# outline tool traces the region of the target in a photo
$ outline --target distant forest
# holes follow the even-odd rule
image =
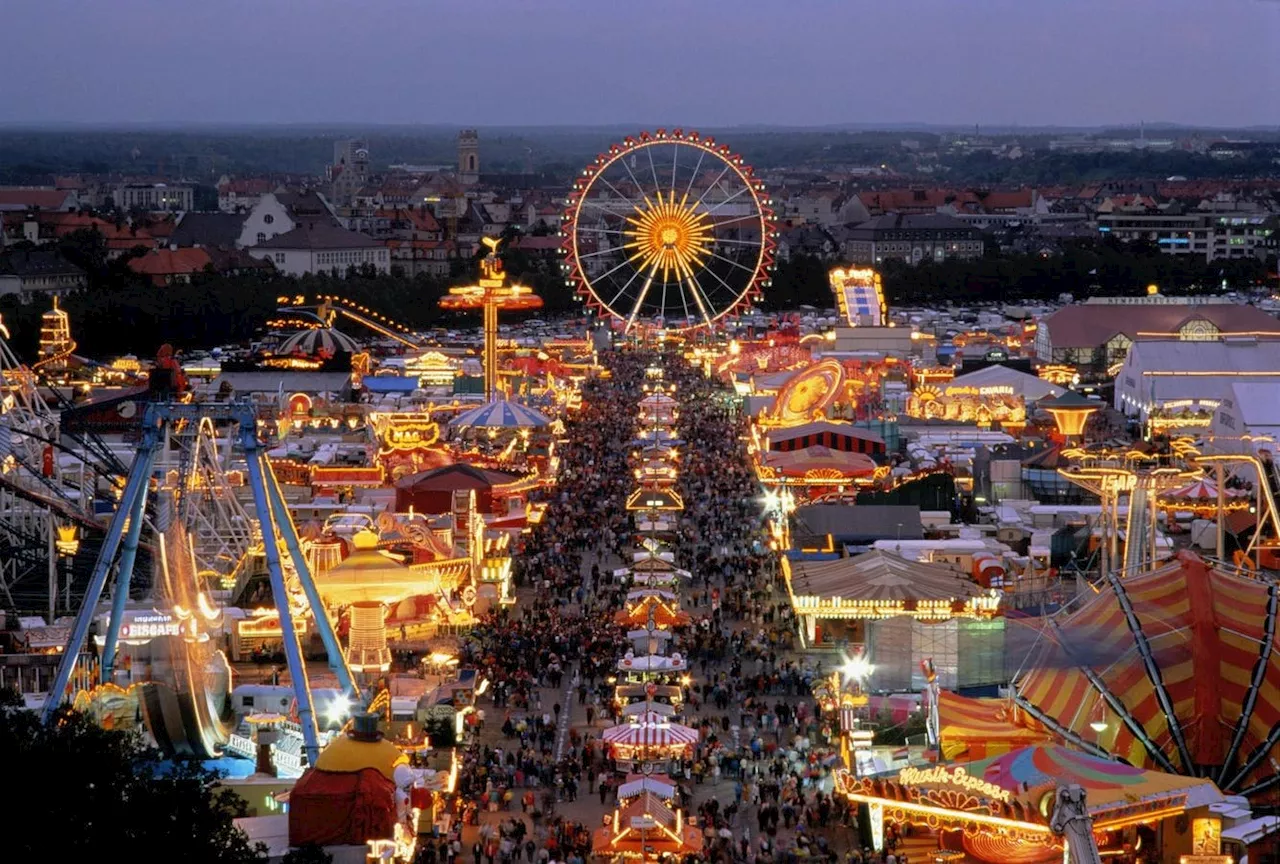
[[[375,171],[397,164],[453,165],[456,129],[436,127],[313,128],[276,127],[107,130],[83,128],[32,130],[0,126],[0,184],[40,184],[59,174],[116,173],[178,177],[208,184],[222,175],[321,174],[332,159],[334,141],[355,137],[368,141]],[[1079,154],[1048,152],[1046,133],[1002,136],[1003,140],[1017,140],[1030,155],[1011,161],[984,152],[943,157],[943,170],[932,177],[938,183],[1060,184],[1124,178],[1205,177],[1254,177],[1280,174],[1273,153],[1262,152],[1245,159],[1220,161],[1187,152]],[[810,167],[818,171],[873,165],[911,174],[914,157],[900,142],[910,138],[926,151],[939,145],[937,132],[909,130],[887,131],[700,129],[733,147],[758,169]],[[482,170],[486,173],[542,173],[569,178],[611,143],[640,131],[620,128],[501,129],[481,129]],[[1280,138],[1273,132],[1250,132],[1239,136],[1265,140]],[[1161,130],[1166,138],[1191,133]]]

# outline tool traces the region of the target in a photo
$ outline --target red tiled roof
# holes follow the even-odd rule
[[[512,243],[512,247],[527,251],[557,251],[561,248],[562,240],[554,236],[522,236],[515,239]]]
[[[155,277],[188,274],[201,271],[213,262],[208,253],[202,248],[182,248],[174,250],[165,248],[151,251],[147,255],[132,259],[127,264],[134,273]]]
[[[411,208],[380,208],[375,213],[376,217],[398,220],[402,219],[407,220],[411,223],[414,230],[433,233],[441,230],[438,222],[430,211],[422,208],[415,209]]]
[[[145,227],[146,233],[155,238],[167,238],[172,235],[176,226],[175,220],[167,218],[147,223]]]
[[[234,179],[224,184],[219,185],[218,192],[222,195],[233,193],[237,195],[261,195],[271,192],[272,186],[269,180],[258,178],[247,178],[245,179]]]
[[[0,206],[9,207],[32,207],[53,210],[63,207],[71,193],[67,190],[45,189],[28,189],[0,188]]]
[[[1032,206],[1034,194],[1032,189],[1020,189],[1013,191],[992,191],[981,199],[982,206],[988,211],[1009,210],[1020,208],[1028,208]]]

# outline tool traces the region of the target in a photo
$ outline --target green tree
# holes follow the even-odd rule
[[[13,778],[20,778],[22,792],[7,796],[5,819],[22,830],[11,831],[7,844],[11,860],[53,859],[71,861],[95,860],[103,856],[156,855],[190,864],[234,864],[264,860],[265,848],[252,846],[232,820],[247,813],[244,800],[218,786],[216,775],[190,760],[167,764],[135,734],[104,730],[79,713],[64,710],[48,726],[23,707],[21,699],[13,690],[0,690],[0,761]]]

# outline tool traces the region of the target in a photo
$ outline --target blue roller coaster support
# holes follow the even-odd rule
[[[67,644],[60,660],[56,678],[50,689],[41,713],[42,720],[48,723],[62,702],[80,653],[83,648],[112,563],[118,550],[135,501],[145,497],[145,490],[149,482],[155,447],[159,439],[159,429],[150,412],[145,416],[143,437],[127,479],[120,506],[111,520],[101,551],[93,569],[84,600],[78,612]],[[117,585],[117,597],[125,597],[128,588],[122,593]],[[118,634],[118,627],[113,620],[113,628]]]
[[[326,650],[329,665],[347,696],[358,701],[362,695],[348,666],[336,633],[324,607],[323,601],[316,587],[301,548],[293,519],[285,503],[275,474],[264,454],[263,459],[266,487],[272,510],[272,521],[277,527],[297,571],[300,583],[307,598],[320,636]]]
[[[148,486],[163,431],[173,423],[197,424],[206,417],[216,422],[237,424],[246,460],[256,515],[261,523],[268,572],[279,619],[308,759],[313,765],[319,754],[318,732],[305,664],[286,590],[277,533],[284,540],[313,613],[333,669],[345,691],[357,698],[359,693],[301,551],[297,534],[257,433],[255,408],[249,403],[152,403],[145,412],[142,438],[118,508],[111,521],[84,600],[59,665],[58,674],[41,713],[45,723],[52,718],[64,697],[116,555],[120,553],[120,565],[114,584],[113,608],[103,653],[103,674],[106,681],[114,664],[120,626],[145,512]]]
[[[262,528],[264,554],[282,634],[282,641],[290,672],[299,719],[309,763],[314,765],[319,755],[318,733],[306,667],[297,635],[286,589],[280,553],[271,519],[271,511],[264,468],[265,456],[258,444],[254,425],[240,428],[255,506]],[[317,617],[325,615],[321,608],[317,613]]]
[[[127,601],[145,514],[145,509],[150,483],[146,482],[140,485],[132,501],[127,502],[122,499],[119,511],[128,514],[128,522],[120,554],[120,559],[112,595],[112,609],[101,658],[101,682],[111,682],[116,658],[119,634]],[[140,449],[135,458],[145,461],[146,476],[150,478],[155,463],[156,447],[151,447]]]

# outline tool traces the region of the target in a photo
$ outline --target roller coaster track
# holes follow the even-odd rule
[[[64,361],[73,357],[77,346],[77,342],[71,341],[67,347],[58,353],[42,359],[31,365],[32,372],[40,370],[44,366]]]
[[[317,323],[326,327],[331,326],[335,316],[340,315],[406,347],[416,350],[423,349],[423,341],[407,327],[362,305],[337,295],[319,295],[308,305],[304,296],[278,298],[281,312],[303,312],[315,318]]]

